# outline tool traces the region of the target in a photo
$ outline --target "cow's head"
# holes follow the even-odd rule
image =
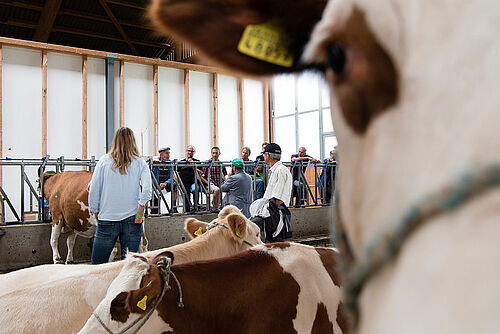
[[[37,186],[38,191],[41,191],[40,186],[41,188],[41,183],[40,181],[43,177],[43,183],[46,184],[46,181],[51,177],[55,175],[57,173],[54,171],[49,171],[43,172],[45,171],[41,168],[39,168],[38,171],[39,178],[37,180],[38,185]]]
[[[185,230],[193,239],[203,235],[207,232],[207,226],[210,224],[215,227],[208,231],[210,233],[229,233],[231,240],[242,247],[245,242],[246,241],[252,245],[261,244],[260,235],[260,230],[257,225],[246,218],[236,206],[225,206],[219,213],[217,218],[210,223],[200,221],[194,218],[187,218],[185,224]],[[226,226],[221,226],[213,225],[213,223],[219,223]]]

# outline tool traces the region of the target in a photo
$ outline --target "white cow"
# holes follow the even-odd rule
[[[359,309],[358,333],[497,333],[500,326],[500,214],[499,164],[500,158],[500,93],[500,2],[493,0],[472,0],[459,3],[451,0],[330,0],[325,8],[322,1],[272,1],[258,0],[243,2],[227,0],[154,0],[151,9],[153,19],[166,33],[189,41],[206,55],[236,70],[257,74],[269,74],[298,70],[302,67],[316,67],[324,72],[331,89],[331,108],[334,127],[339,144],[338,221],[343,226],[348,247],[343,251],[349,271],[343,282],[353,297],[351,306]],[[295,62],[290,68],[268,63],[262,47],[267,42],[271,56],[281,57],[275,50],[279,43],[292,54]],[[265,40],[274,33],[254,33],[254,39],[241,39],[245,27],[274,22],[277,42]],[[264,61],[238,51],[240,41],[248,48],[255,47],[255,51]]]
[[[117,276],[123,267],[124,261],[98,265],[44,265],[20,270],[0,276],[0,333],[74,333],[81,329],[95,308],[104,297],[110,284]],[[169,248],[142,253],[141,256],[151,261],[158,255],[173,257],[174,263],[183,263],[196,260],[209,259],[230,255],[250,248],[250,244],[261,244],[259,227],[245,218],[236,207],[230,206],[221,211],[215,221],[226,226],[216,226],[206,232],[207,224],[193,218],[187,219],[185,229],[194,239],[186,243],[173,246]]]

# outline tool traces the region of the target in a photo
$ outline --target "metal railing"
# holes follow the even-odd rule
[[[211,201],[213,196],[212,182],[205,183],[205,180],[211,180],[213,164],[201,161],[189,162],[175,160],[166,162],[153,161],[150,157],[147,161],[150,166],[153,190],[153,198],[148,207],[147,214],[152,216],[167,215],[172,215],[182,208],[182,212],[201,212],[222,209],[224,193],[218,193],[219,199],[217,208],[213,208]],[[0,187],[0,224],[12,224],[45,222],[50,221],[47,204],[42,200],[43,178],[39,178],[39,169],[51,168],[58,172],[64,171],[67,166],[80,167],[93,172],[97,161],[93,155],[91,159],[67,159],[63,156],[53,160],[48,156],[40,159],[12,159],[8,158],[0,159],[0,166],[7,168],[19,168],[19,197],[16,206],[13,200],[14,189],[6,189],[5,185]],[[335,182],[326,183],[326,179],[335,180],[335,164],[327,164],[319,163],[309,168],[314,168],[314,184],[309,184],[303,169],[304,165],[297,163],[292,167],[292,162],[283,162],[293,174],[293,168],[298,168],[298,180],[305,186],[297,188],[295,194],[300,207],[325,205],[329,204]],[[249,161],[244,163],[244,168],[252,178],[252,185],[253,199],[257,199],[257,186],[261,181],[264,193],[268,180],[268,173],[269,167],[261,161],[257,162]],[[155,168],[168,168],[170,177],[170,198],[162,191]],[[193,192],[182,182],[181,174],[186,172],[185,167],[193,169]],[[217,165],[221,181],[225,179],[223,168],[230,169],[232,164],[228,161],[219,161]],[[36,180],[31,179],[26,171],[30,169],[36,169]],[[15,220],[6,221],[6,210],[10,211]],[[262,167],[262,177],[257,177],[255,172],[258,167]],[[321,181],[322,176],[328,168],[330,176]],[[290,206],[294,204],[293,191]],[[176,198],[172,197],[172,192],[177,192]],[[200,170],[200,174],[194,170]]]

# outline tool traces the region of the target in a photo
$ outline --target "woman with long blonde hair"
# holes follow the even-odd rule
[[[110,151],[99,159],[91,181],[89,195],[89,204],[90,210],[98,215],[98,223],[95,235],[91,261],[92,265],[107,262],[118,237],[120,240],[122,260],[125,256],[127,251],[137,252],[140,244],[143,228],[143,217],[146,203],[151,199],[152,189],[150,172],[146,163],[139,155],[133,131],[126,127],[121,127],[115,133]]]

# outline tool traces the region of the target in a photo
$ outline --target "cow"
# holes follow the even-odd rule
[[[113,332],[119,332],[150,311],[153,304],[158,303],[156,309],[141,329],[141,333],[298,333],[344,333],[342,318],[338,317],[341,293],[338,278],[334,270],[336,249],[318,248],[294,243],[274,243],[254,247],[249,250],[226,258],[194,262],[171,266],[172,276],[169,280],[170,288],[159,301],[165,282],[157,266],[158,260],[151,262],[129,255],[121,272],[109,288],[105,297],[79,333],[108,333],[97,317]]]
[[[331,91],[331,111],[340,160],[338,172],[336,205],[339,247],[345,269],[342,281],[346,295],[345,305],[358,333],[496,333],[500,327],[500,245],[500,192],[499,186],[500,108],[499,80],[500,74],[500,2],[493,0],[473,0],[460,3],[448,0],[347,0],[247,1],[225,0],[153,0],[150,11],[153,20],[162,32],[189,42],[203,54],[232,70],[255,75],[268,75],[310,68],[323,73]],[[269,54],[282,60],[277,64],[239,51],[240,41],[246,47],[260,47],[258,56]],[[242,38],[245,31],[256,27],[262,29],[260,33],[254,29],[254,39]],[[264,30],[263,23],[274,26]]]
[[[58,242],[61,232],[67,233],[67,255],[65,263],[68,264],[74,263],[73,254],[73,249],[77,235],[87,238],[93,238],[97,225],[97,218],[95,214],[91,212],[88,203],[89,186],[93,173],[88,171],[66,171],[59,173],[52,171],[48,171],[43,174],[43,197],[49,202],[49,210],[52,217],[52,226],[50,244],[52,248],[53,260],[54,264],[63,263],[58,248]],[[139,252],[143,252],[147,251],[147,239],[143,232]],[[117,250],[116,245],[110,256],[109,261],[114,260]]]
[[[69,266],[49,264],[20,270],[0,276],[0,306],[3,310],[0,314],[1,332],[12,333],[43,333],[58,334],[75,333],[82,328],[94,309],[105,296],[110,283],[118,276],[124,265],[124,260],[100,265],[86,265],[82,264]],[[211,259],[234,254],[248,249],[253,245],[261,244],[259,227],[244,217],[236,207],[228,206],[221,211],[216,219],[209,224],[193,218],[186,219],[185,230],[193,239],[188,242],[167,248],[141,253],[141,258],[152,261],[159,256],[168,256],[173,258],[174,263],[180,264],[196,260]]]

